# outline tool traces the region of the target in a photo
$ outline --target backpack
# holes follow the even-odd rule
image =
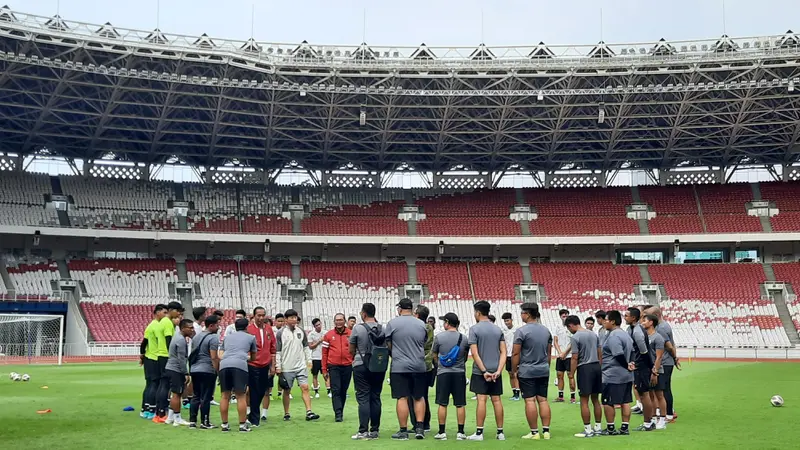
[[[364,354],[359,353],[365,366],[370,372],[377,373],[384,373],[387,371],[389,362],[389,351],[385,344],[386,339],[380,324],[373,328],[364,323],[360,324],[367,330],[369,339],[372,345],[371,351]]]
[[[439,356],[439,363],[444,367],[451,367],[457,363],[459,353],[461,348],[460,348],[463,338],[463,334],[459,333],[460,335],[457,344],[453,347],[450,350],[447,354]]]

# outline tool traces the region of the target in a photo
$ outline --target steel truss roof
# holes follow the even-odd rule
[[[686,165],[789,164],[800,155],[800,41],[793,33],[744,41],[724,37],[707,42],[655,43],[638,53],[630,46],[549,47],[452,49],[430,48],[317,47],[304,43],[294,46],[185,37],[64,21],[14,13],[3,7],[0,20],[0,151],[30,154],[43,148],[70,158],[98,159],[109,153],[133,162],[160,163],[174,156],[194,165],[219,166],[235,161],[243,165],[273,169],[295,162],[308,169],[352,168],[387,171],[402,167],[443,172],[457,166],[480,171],[581,169],[658,168]]]

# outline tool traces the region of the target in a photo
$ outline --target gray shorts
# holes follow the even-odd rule
[[[308,373],[307,369],[302,369],[301,371],[291,372],[282,372],[290,390],[293,386],[296,380],[298,386],[308,385]]]

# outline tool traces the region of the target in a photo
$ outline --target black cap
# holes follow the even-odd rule
[[[439,319],[446,322],[450,325],[457,328],[460,325],[460,321],[458,317],[455,313],[450,312],[443,315],[445,316],[440,316]]]
[[[170,302],[167,306],[169,310],[176,310],[180,312],[184,312],[184,309],[181,303],[176,301],[172,301],[174,302]]]
[[[404,310],[409,310],[413,309],[413,303],[410,299],[406,298],[402,298],[396,306]]]

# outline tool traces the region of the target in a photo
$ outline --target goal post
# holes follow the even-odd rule
[[[51,363],[63,364],[64,325],[64,315],[8,314],[0,314],[0,364]]]

